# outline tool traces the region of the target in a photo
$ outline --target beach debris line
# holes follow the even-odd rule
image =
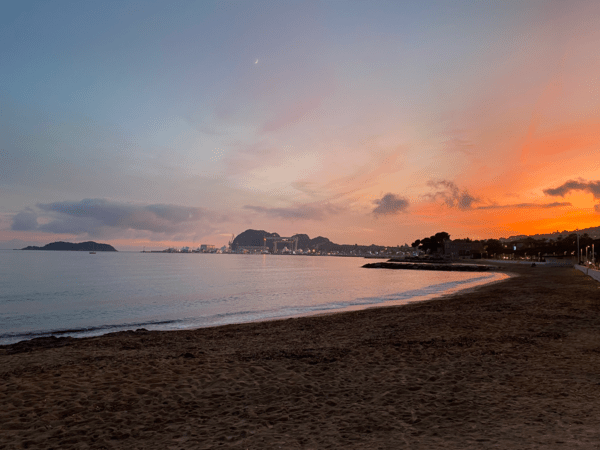
[[[405,263],[391,262],[386,262],[367,263],[361,267],[365,268],[377,268],[403,270],[401,269],[410,270],[425,270],[448,271],[477,272],[482,272],[489,271],[496,268],[491,266],[470,264],[469,265],[463,264],[446,264],[424,263]]]

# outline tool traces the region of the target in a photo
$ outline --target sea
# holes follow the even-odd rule
[[[185,254],[127,252],[84,252],[0,250],[0,345],[51,335],[81,337],[142,328],[149,330],[179,330],[362,309],[369,307],[397,305],[426,300],[502,279],[507,275],[490,272],[457,272],[367,269],[360,267],[369,260],[353,257],[283,255]]]

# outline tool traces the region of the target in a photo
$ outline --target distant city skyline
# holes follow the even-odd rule
[[[328,1],[176,2],[128,1],[89,2],[4,1],[0,10],[0,249],[62,241],[108,243],[120,250],[226,244],[235,235],[251,228],[287,235],[325,236],[335,243],[397,246],[446,230],[454,238],[488,239],[600,226],[600,28],[600,2],[590,1],[469,2],[465,1],[386,2]]]

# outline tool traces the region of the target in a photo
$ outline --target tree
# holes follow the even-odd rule
[[[490,239],[486,241],[486,249],[489,255],[494,254],[504,253],[504,247],[502,243],[498,240],[494,239]]]
[[[433,238],[433,236],[428,238],[424,238],[421,242],[419,248],[426,252],[432,253],[433,252],[437,249],[437,244]]]
[[[439,248],[444,249],[444,243],[450,239],[450,235],[445,232],[439,232],[432,236],[424,238],[420,240],[413,242],[412,246],[417,247],[422,250],[426,252],[432,253],[437,252]]]
[[[442,244],[446,241],[450,240],[450,235],[446,232],[440,232],[438,233],[437,233],[433,236],[438,243]]]

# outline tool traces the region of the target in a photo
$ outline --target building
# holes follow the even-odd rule
[[[273,253],[278,253],[278,245],[282,252],[287,248],[289,252],[296,252],[298,245],[298,238],[281,237],[273,240]]]
[[[484,251],[484,247],[483,243],[476,241],[457,241],[447,240],[444,244],[444,251],[445,255],[454,258],[463,258],[468,259],[477,258],[481,258],[481,256]]]
[[[236,250],[236,253],[245,253],[243,254],[251,253],[253,254],[266,253],[268,252],[267,247],[263,246],[243,246],[239,245]]]

